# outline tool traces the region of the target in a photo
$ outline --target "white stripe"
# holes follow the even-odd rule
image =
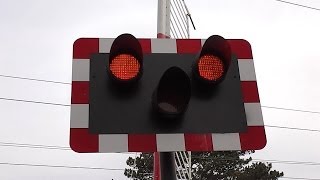
[[[128,152],[128,135],[126,134],[99,134],[99,151],[100,153],[107,152]]]
[[[177,53],[176,39],[151,39],[151,49],[152,53]]]
[[[238,59],[238,63],[240,76],[240,80],[243,81],[256,81],[255,69],[254,68],[254,63],[252,59]]]
[[[162,152],[179,151],[186,151],[185,145],[184,134],[156,134],[157,150],[158,152]]]
[[[201,39],[201,47],[203,47],[204,43],[205,43],[206,39]]]
[[[99,53],[109,53],[113,42],[114,40],[115,39],[107,38],[100,38],[99,41]]]
[[[239,135],[238,133],[227,133],[223,134],[212,134],[213,147],[214,151],[218,151],[233,150],[241,150],[240,140]]]
[[[260,103],[244,103],[245,110],[246,114],[247,122],[247,126],[262,126],[264,125],[262,113],[261,107]]]
[[[89,104],[71,104],[71,118],[70,128],[88,128],[89,126]]]
[[[90,60],[88,59],[73,59],[72,68],[72,80],[75,81],[89,81],[90,77],[89,79],[90,64]]]

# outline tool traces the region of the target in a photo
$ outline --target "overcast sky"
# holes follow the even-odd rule
[[[262,106],[268,106],[320,112],[320,85],[319,81],[320,61],[320,11],[295,6],[273,0],[186,0],[197,29],[191,32],[191,38],[206,38],[215,33],[226,38],[245,39],[251,43]],[[157,0],[143,0],[136,1],[126,0],[89,0],[70,0],[61,2],[50,0],[0,0],[0,75],[6,75],[65,82],[71,84],[72,65],[72,44],[78,37],[103,37],[114,38],[123,33],[130,33],[139,38],[156,38]],[[39,180],[48,179],[112,179],[126,179],[122,170],[98,170],[19,166],[12,164],[38,164],[72,166],[98,167],[124,169],[128,154],[78,154],[72,151],[37,148],[13,147],[9,143],[47,145],[69,147],[70,108],[65,106],[57,106],[0,100],[0,179],[16,180],[21,179]],[[320,162],[320,132],[315,132],[273,128],[266,128],[268,146],[252,155],[257,159],[308,162]],[[57,84],[0,77],[0,97],[66,104],[70,104],[71,85]],[[265,124],[270,125],[314,129],[320,129],[320,114],[262,108]],[[284,172],[286,177],[300,177],[320,179],[320,165],[295,165],[274,163],[273,168]],[[320,0],[291,0],[293,2],[320,8]]]

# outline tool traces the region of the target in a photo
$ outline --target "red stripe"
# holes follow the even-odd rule
[[[138,39],[138,41],[139,41],[142,48],[142,52],[145,54],[150,54],[151,52],[151,39]]]
[[[74,104],[89,104],[89,81],[72,81],[72,88],[71,103]]]
[[[170,37],[162,33],[158,33],[157,36],[157,38],[161,38],[159,39],[164,38],[170,38]]]
[[[241,149],[244,150],[259,150],[264,148],[265,147],[267,142],[266,139],[265,131],[264,126],[248,126],[247,132],[241,133],[240,134]]]
[[[177,53],[181,53],[179,54],[186,53],[199,53],[201,50],[201,40],[199,39],[177,39],[176,42],[177,49]]]
[[[238,59],[251,59],[253,58],[251,48],[251,46],[249,42],[245,40],[241,39],[233,39],[228,41],[231,47],[232,53],[236,55]]]
[[[260,102],[258,91],[257,82],[255,81],[241,81],[241,86],[243,97],[243,102],[248,103],[256,102]]]
[[[99,150],[98,144],[99,140],[98,134],[90,134],[88,128],[71,128],[70,131],[70,146],[73,151],[81,153],[96,152],[100,151]]]
[[[80,38],[76,40],[73,45],[73,58],[76,59],[90,59],[91,54],[94,53],[99,53],[99,39],[97,38]]]
[[[131,152],[156,152],[157,150],[156,139],[156,135],[154,134],[129,134],[128,137],[128,151]]]
[[[159,152],[155,152],[153,153],[154,157],[153,169],[153,173],[154,177],[153,180],[161,180],[160,167],[160,159],[159,155],[160,156]]]
[[[213,151],[213,147],[212,138],[211,134],[185,134],[184,137],[185,137],[185,141],[186,151]]]

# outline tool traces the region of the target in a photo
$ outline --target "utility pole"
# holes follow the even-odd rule
[[[174,152],[155,152],[154,155],[154,180],[176,180],[176,172],[175,165]],[[157,28],[157,38],[170,38],[170,0],[158,0],[158,7]]]

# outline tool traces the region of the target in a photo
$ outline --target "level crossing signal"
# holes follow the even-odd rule
[[[240,39],[227,40],[220,36],[214,35],[205,40],[199,39],[138,39],[130,34],[123,34],[115,38],[81,38],[75,41],[73,48],[73,61],[71,111],[70,146],[75,152],[158,152],[181,151],[214,151],[237,150],[253,150],[262,149],[266,143],[266,139],[251,49],[250,45],[247,41]]]

